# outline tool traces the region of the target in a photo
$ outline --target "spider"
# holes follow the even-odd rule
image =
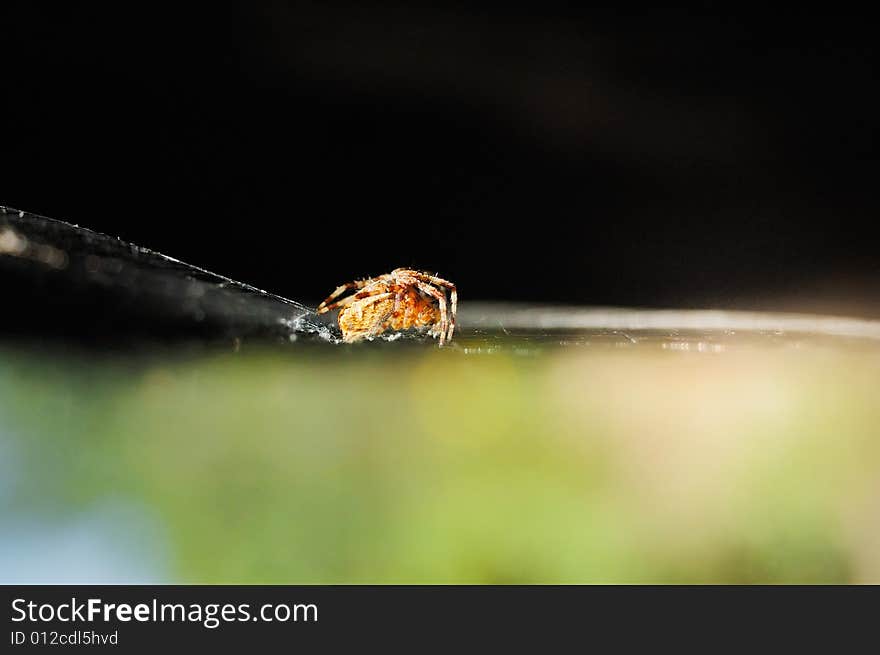
[[[317,313],[322,314],[340,307],[338,324],[343,334],[343,340],[350,343],[366,338],[372,338],[389,329],[396,330],[430,327],[429,335],[438,338],[441,346],[452,339],[455,326],[457,303],[457,289],[453,283],[421,271],[403,268],[397,268],[391,272],[377,277],[354,281],[341,285],[317,307]],[[330,302],[349,290],[356,292],[335,302]],[[446,290],[450,294],[450,310],[447,314]]]

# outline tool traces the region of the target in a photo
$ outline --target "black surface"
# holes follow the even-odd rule
[[[0,275],[3,279],[0,333],[19,336],[54,335],[95,342],[194,339],[235,339],[250,338],[289,339],[291,334],[306,335],[320,330],[317,318],[308,307],[105,235],[81,227],[0,206]]]

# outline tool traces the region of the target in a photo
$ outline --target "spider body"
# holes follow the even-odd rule
[[[372,338],[388,330],[399,331],[414,328],[428,329],[431,337],[439,337],[440,346],[451,340],[454,332],[457,307],[457,290],[454,284],[436,276],[412,269],[398,268],[391,272],[374,278],[349,282],[338,287],[317,309],[318,315],[339,308],[338,322],[345,342],[353,342],[366,338]],[[339,300],[335,300],[349,291],[353,292]],[[450,299],[447,304],[447,291]]]

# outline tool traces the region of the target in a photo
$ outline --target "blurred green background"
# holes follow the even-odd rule
[[[456,347],[442,350],[418,344],[243,346],[239,351],[173,350],[109,354],[7,343],[0,351],[0,582],[385,583],[782,583],[880,582],[880,346],[871,342],[730,337],[710,342],[654,339],[608,343],[587,340],[570,347],[536,345],[512,337],[488,349],[484,337],[461,335]]]

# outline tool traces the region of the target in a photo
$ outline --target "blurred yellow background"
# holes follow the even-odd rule
[[[657,341],[562,348],[480,348],[462,336],[457,347],[440,351],[398,343],[355,348],[296,344],[287,348],[244,348],[239,352],[162,352],[131,356],[5,347],[0,350],[0,527],[0,581],[259,583],[805,583],[880,582],[880,347],[869,342],[753,340],[673,347]]]

